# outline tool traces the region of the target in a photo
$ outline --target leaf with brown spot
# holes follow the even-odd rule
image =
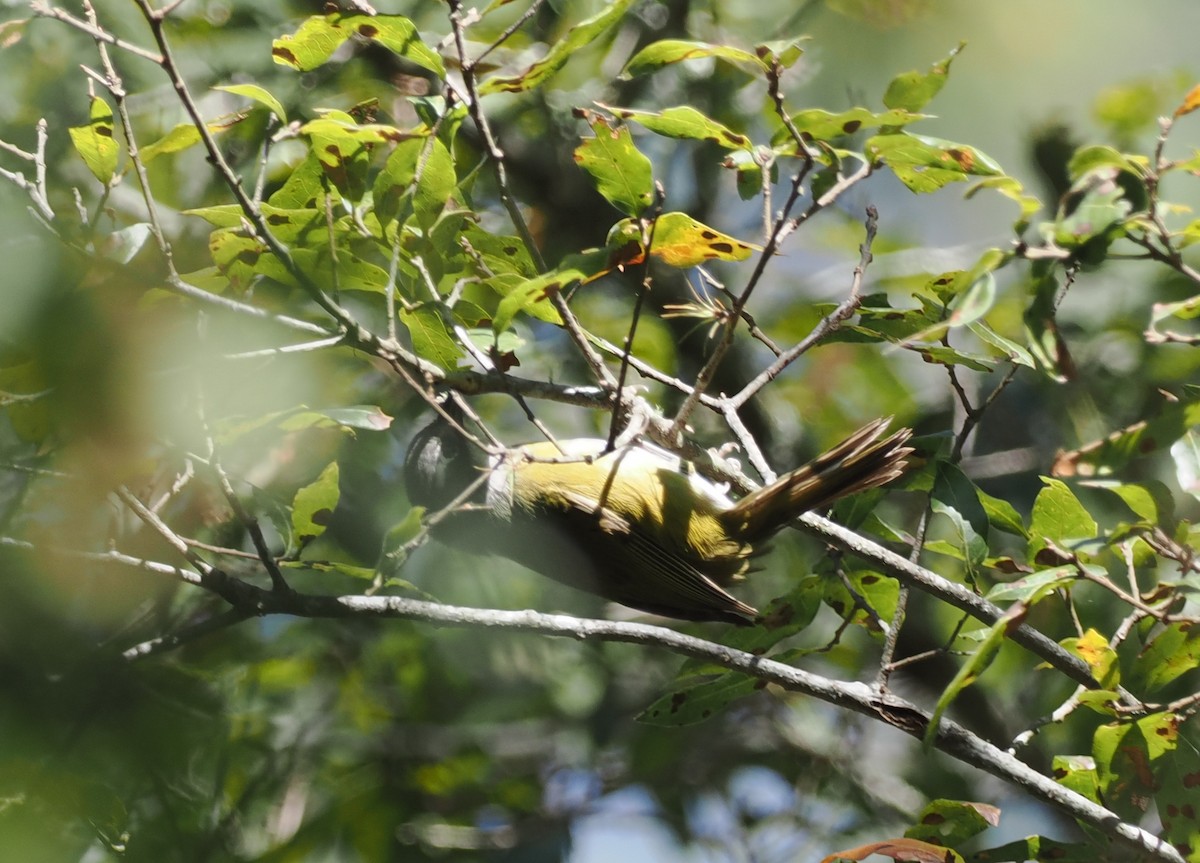
[[[743,242],[709,227],[681,212],[668,212],[658,217],[653,229],[653,238],[650,251],[651,255],[671,266],[679,268],[690,268],[710,260],[743,261],[755,251],[761,251],[761,246]]]
[[[93,96],[90,101],[89,122],[85,125],[69,128],[68,132],[76,151],[80,156],[89,170],[101,184],[107,185],[112,179],[116,171],[120,148],[115,140],[115,130],[112,110],[103,99]]]

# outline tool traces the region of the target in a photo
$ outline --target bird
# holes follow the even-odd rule
[[[841,497],[887,484],[901,475],[907,466],[911,429],[903,428],[885,437],[891,418],[874,420],[808,463],[735,501],[723,486],[702,477],[684,459],[640,438],[613,448],[603,439],[583,438],[525,444],[489,458],[440,416],[414,436],[405,459],[404,475],[410,502],[442,514],[430,530],[438,541],[473,552],[499,555],[555,580],[634,609],[675,619],[752,625],[759,612],[727,591],[757,567],[754,560],[767,551],[769,539],[803,512],[825,508]]]

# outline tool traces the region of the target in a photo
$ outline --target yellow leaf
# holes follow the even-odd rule
[[[698,222],[681,211],[662,214],[656,221],[651,246],[651,254],[668,265],[680,268],[688,268],[699,265],[711,260],[740,261],[749,257],[753,251],[761,250],[760,246],[743,242]]]
[[[1200,107],[1200,84],[1197,84],[1189,91],[1182,102],[1174,112],[1174,116],[1177,118],[1194,111]]]

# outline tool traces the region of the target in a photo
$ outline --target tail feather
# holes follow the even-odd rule
[[[756,542],[772,534],[803,512],[826,507],[841,497],[880,486],[900,476],[906,467],[906,458],[913,450],[905,445],[911,435],[911,429],[901,429],[885,439],[880,440],[890,422],[890,416],[869,423],[832,448],[805,465],[780,477],[774,482],[742,498],[721,516],[729,530],[742,541]]]

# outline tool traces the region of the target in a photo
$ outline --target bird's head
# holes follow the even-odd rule
[[[479,471],[469,443],[441,416],[414,435],[407,453],[404,472],[406,485],[410,501],[431,510],[442,509],[479,477]]]

